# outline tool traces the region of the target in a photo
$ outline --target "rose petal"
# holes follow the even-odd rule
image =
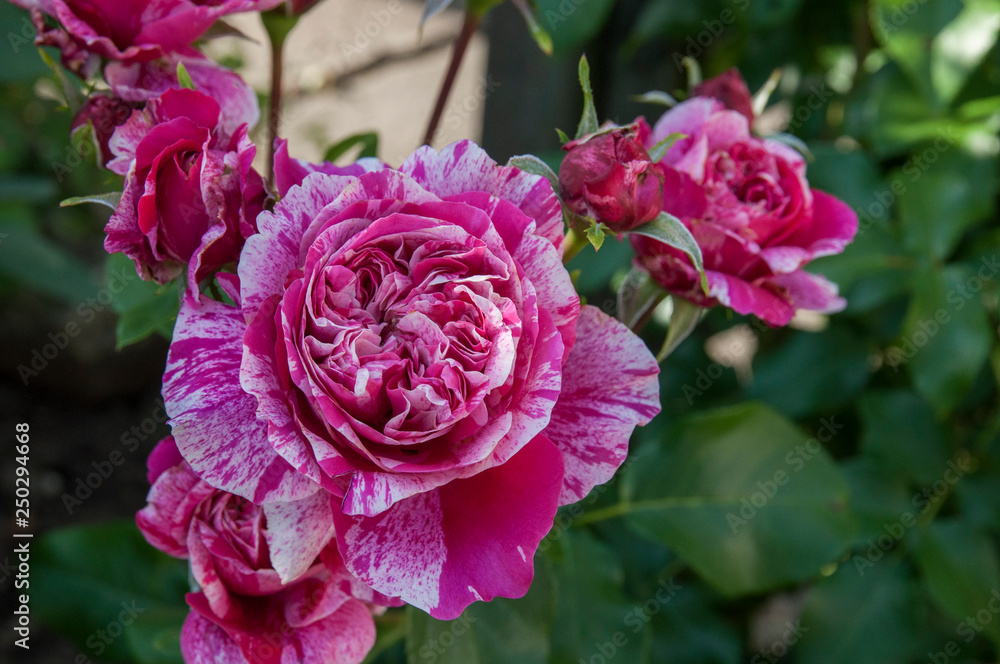
[[[528,591],[533,575],[533,556],[538,544],[551,527],[562,482],[562,456],[553,443],[541,434],[503,465],[406,500],[374,518],[336,514],[338,545],[349,570],[380,593],[399,597],[439,619],[455,619],[472,601],[492,599],[497,596],[519,597]]]
[[[565,474],[560,500],[561,505],[582,500],[594,486],[610,480],[627,455],[629,438],[636,426],[645,425],[660,411],[657,362],[640,338],[619,322],[592,306],[584,306],[577,324],[578,340],[563,368],[563,386],[549,425],[544,432],[562,452]]]

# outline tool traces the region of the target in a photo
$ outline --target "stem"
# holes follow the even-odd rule
[[[563,257],[563,263],[567,264],[581,251],[587,246],[588,242],[586,236],[578,233],[572,228],[569,228],[566,233],[563,246],[565,247]]]
[[[280,120],[282,95],[283,49],[286,36],[270,34],[271,50],[271,86],[269,106],[267,137],[267,180],[269,185],[274,186],[274,143],[278,136]]]
[[[424,137],[424,144],[430,145],[436,132],[449,96],[457,76],[458,71],[468,46],[479,25],[480,17],[471,12],[467,12],[462,28],[455,42],[451,60],[439,93],[438,98]]]
[[[631,508],[631,504],[627,502],[620,502],[609,506],[582,514],[573,521],[573,526],[581,526],[623,516],[629,513]]]

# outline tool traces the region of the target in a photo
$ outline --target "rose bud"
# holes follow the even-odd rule
[[[755,118],[752,99],[751,95],[746,83],[736,68],[731,69],[699,84],[692,91],[692,97],[709,97],[721,101],[726,108],[738,112],[747,119],[748,124],[752,126]]]
[[[656,217],[663,210],[663,191],[664,175],[659,165],[653,163],[642,141],[642,133],[648,133],[648,126],[641,120],[631,125],[584,137],[566,144],[563,149],[569,151],[560,166],[559,177],[564,199],[571,209],[581,215],[594,217],[615,232],[628,231]]]
[[[75,115],[71,127],[71,135],[74,135],[89,124],[93,130],[93,139],[100,152],[100,165],[105,166],[114,156],[109,146],[109,142],[116,128],[126,122],[130,117],[134,107],[124,100],[111,94],[95,94],[88,98]]]

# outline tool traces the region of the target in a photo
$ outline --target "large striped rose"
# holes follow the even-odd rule
[[[219,277],[237,306],[189,298],[178,317],[163,388],[179,449],[203,479],[214,485],[260,503],[298,500],[322,490],[334,498],[338,547],[349,570],[377,591],[404,599],[440,618],[455,618],[471,601],[524,594],[531,583],[534,553],[560,505],[581,499],[594,485],[608,480],[624,459],[631,431],[658,412],[657,365],[638,337],[592,306],[582,307],[561,260],[562,217],[548,181],[493,162],[477,145],[465,140],[438,153],[425,146],[397,170],[384,168],[352,177],[315,172],[290,189],[273,212],[258,216],[259,234],[248,239],[239,264],[239,278]]]

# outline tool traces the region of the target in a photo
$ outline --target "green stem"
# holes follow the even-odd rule
[[[567,232],[564,239],[564,246],[563,263],[567,265],[589,242],[585,235],[579,234],[571,227]]]
[[[620,502],[610,506],[584,513],[573,521],[573,525],[580,526],[587,525],[627,515],[631,510],[631,504],[627,502]]]

